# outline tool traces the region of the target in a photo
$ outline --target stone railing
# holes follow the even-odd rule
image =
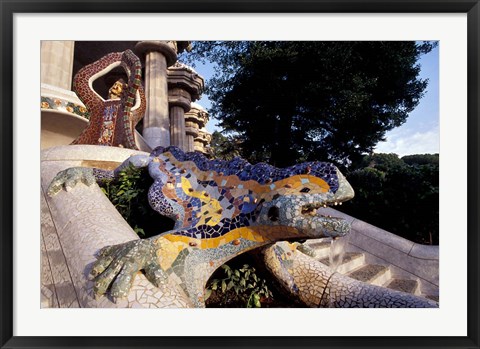
[[[321,213],[346,219],[351,225],[352,230],[348,238],[347,251],[364,253],[366,258],[366,263],[377,264],[381,264],[389,266],[393,277],[404,277],[419,280],[420,287],[420,291],[425,294],[438,294],[439,282],[439,246],[422,245],[403,238],[358,219],[331,208],[324,208]]]

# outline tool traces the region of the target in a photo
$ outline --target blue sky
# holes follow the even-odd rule
[[[374,152],[385,153],[395,153],[400,156],[412,154],[435,153],[439,153],[439,45],[430,52],[422,57],[419,61],[421,67],[420,78],[430,80],[424,96],[420,101],[419,105],[412,111],[404,124],[386,133],[386,142],[379,142]]]
[[[413,112],[412,111],[404,124],[386,133],[386,141],[378,143],[375,149],[376,153],[395,153],[400,156],[412,154],[439,153],[439,45],[430,52],[420,58],[419,63],[421,67],[420,78],[430,80],[424,95],[419,104]],[[197,64],[195,70],[205,78],[207,84],[213,73],[213,67],[208,64]],[[218,131],[222,130],[215,125],[219,122],[211,115],[206,127],[209,132]],[[201,99],[197,102],[209,111],[211,103],[207,96],[203,95]]]

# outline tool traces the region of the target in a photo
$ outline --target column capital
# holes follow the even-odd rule
[[[166,59],[167,67],[173,65],[177,60],[177,45],[176,41],[139,41],[135,46],[135,53],[136,53],[143,58],[150,52],[158,52],[164,55]]]
[[[204,146],[208,145],[211,141],[212,136],[211,135],[205,128],[199,129],[198,136],[193,140],[203,143]]]
[[[208,153],[207,146],[210,144],[211,140],[211,134],[204,128],[203,128],[199,130],[198,135],[198,136],[194,138],[194,150],[198,152],[200,152],[206,154]]]
[[[203,107],[196,103],[191,102],[191,108],[189,112],[185,114],[185,117],[186,121],[191,121],[195,122],[198,126],[199,129],[205,126],[209,119],[209,117],[208,113]]]
[[[177,61],[176,63],[169,67],[167,71],[168,81],[169,88],[181,88],[185,90],[190,93],[192,100],[198,100],[203,91],[204,87],[204,78],[197,73],[193,68],[186,65]]]
[[[170,107],[175,106],[181,107],[184,111],[184,112],[188,112],[190,110],[191,106],[191,96],[188,92],[181,88],[172,88],[174,89],[169,89],[168,94],[168,102],[170,106]]]

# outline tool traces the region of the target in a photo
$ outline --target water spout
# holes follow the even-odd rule
[[[350,235],[345,235],[347,236],[334,238],[331,241],[331,245],[329,253],[329,267],[335,272],[342,263],[344,258]]]

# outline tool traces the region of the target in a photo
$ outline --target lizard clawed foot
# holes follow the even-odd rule
[[[131,289],[136,273],[140,270],[145,270],[145,274],[148,280],[157,287],[166,280],[166,275],[157,262],[156,249],[154,242],[150,240],[135,240],[126,243],[112,246],[108,246],[100,250],[98,259],[94,264],[92,269],[90,275],[94,280],[94,293],[96,297],[105,294],[110,286],[110,294],[114,300],[126,297]]]
[[[49,196],[53,196],[56,194],[64,187],[66,191],[70,190],[80,182],[84,183],[85,185],[90,186],[96,182],[95,176],[93,174],[93,168],[74,167],[59,172],[54,178],[48,187],[47,192]]]

